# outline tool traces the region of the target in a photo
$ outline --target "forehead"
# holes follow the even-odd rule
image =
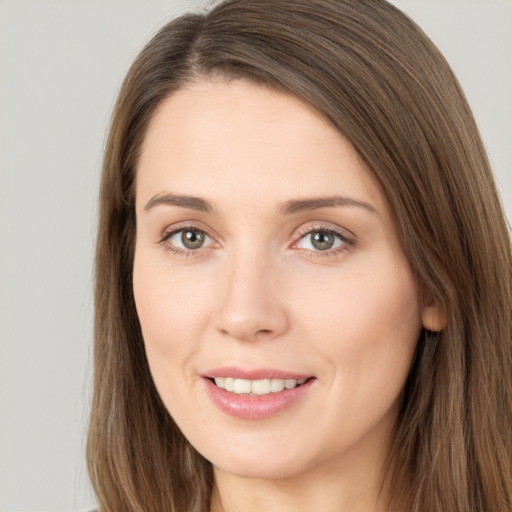
[[[245,81],[207,81],[194,83],[174,93],[160,105],[149,125],[143,145],[137,172],[137,201],[147,200],[155,194],[166,192],[174,192],[198,195],[207,194],[213,201],[222,200],[228,191],[231,202],[238,197],[249,199],[249,192],[263,202],[272,199],[284,201],[290,197],[313,196],[349,193],[382,204],[382,194],[375,180],[349,142],[323,117],[310,106],[296,97]]]

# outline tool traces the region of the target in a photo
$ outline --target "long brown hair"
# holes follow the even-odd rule
[[[403,395],[402,405],[391,445],[387,482],[391,490],[390,510],[397,512],[499,512],[512,510],[512,271],[509,233],[482,142],[461,88],[443,57],[421,30],[399,10],[382,0],[226,0],[204,14],[190,14],[168,23],[143,49],[125,78],[115,110],[105,153],[100,196],[100,216],[96,258],[94,392],[88,442],[89,471],[102,511],[147,511],[207,512],[213,482],[211,466],[187,442],[165,409],[152,382],[133,299],[132,274],[135,235],[134,184],[137,161],[147,125],[161,101],[186,84],[202,77],[242,78],[293,94],[322,113],[354,146],[387,195],[407,257],[425,293],[444,307],[449,322],[443,333],[422,332]]]

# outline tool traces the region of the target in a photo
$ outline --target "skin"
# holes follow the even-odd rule
[[[212,511],[232,512],[241,510],[366,512],[384,510],[383,473],[391,430],[396,420],[399,400],[422,325],[433,330],[442,327],[442,314],[432,305],[422,303],[414,277],[402,249],[385,196],[351,145],[321,116],[295,97],[246,82],[217,80],[192,83],[164,101],[150,123],[138,164],[136,190],[137,234],[134,268],[134,293],[152,375],[166,407],[193,446],[213,464],[215,476]],[[270,418],[255,420],[235,418],[218,409],[206,394],[202,375],[210,369],[231,365],[245,369],[272,368],[314,376],[313,384],[298,402]],[[282,213],[288,201],[337,195],[351,200],[346,204]],[[334,248],[322,251],[312,245],[310,232],[336,230]],[[169,194],[199,197],[211,206],[211,211],[201,211],[196,203],[167,204],[158,200]],[[206,233],[204,244],[195,250],[183,246],[180,229]]]

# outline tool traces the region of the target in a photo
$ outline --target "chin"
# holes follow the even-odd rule
[[[316,461],[312,460],[308,462],[305,452],[297,453],[296,445],[287,449],[281,445],[279,448],[269,447],[265,449],[256,443],[256,447],[252,449],[239,444],[239,450],[223,450],[222,454],[214,450],[203,454],[212,464],[215,469],[243,478],[267,480],[276,480],[292,478],[312,467],[316,466]],[[229,448],[236,448],[234,444]]]
[[[213,467],[218,470],[243,478],[259,480],[283,480],[293,478],[302,472],[300,467],[292,462],[269,462],[260,460],[256,462],[244,460],[244,461],[236,460],[238,461],[223,461],[219,464],[213,463]]]

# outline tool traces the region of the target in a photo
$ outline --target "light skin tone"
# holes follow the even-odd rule
[[[383,472],[391,430],[396,420],[400,393],[407,376],[421,327],[439,331],[444,325],[443,315],[431,304],[425,304],[401,246],[384,193],[352,147],[323,117],[294,97],[243,81],[210,80],[192,83],[164,101],[149,125],[137,170],[136,195],[137,235],[134,267],[134,292],[150,367],[157,388],[169,412],[192,445],[213,464],[215,479],[211,512],[292,511],[375,512],[384,510]],[[243,370],[274,369],[308,376],[308,390],[287,408],[262,419],[237,418],[218,408],[205,390],[205,375],[219,367],[235,367]]]

